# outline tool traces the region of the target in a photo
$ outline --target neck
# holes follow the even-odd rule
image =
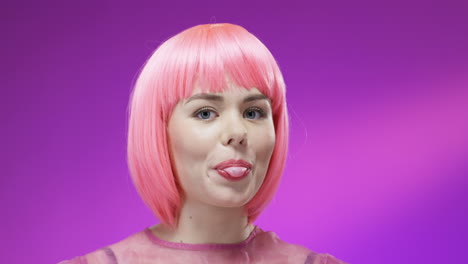
[[[254,227],[253,225],[248,225],[247,216],[243,208],[235,208],[217,207],[194,201],[185,201],[180,213],[178,225],[176,229],[171,229],[161,224],[151,228],[156,236],[164,240],[172,242],[196,244],[228,244],[239,243],[247,239]]]

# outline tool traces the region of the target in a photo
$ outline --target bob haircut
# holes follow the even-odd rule
[[[286,160],[288,144],[288,117],[285,96],[285,86],[282,74],[273,56],[261,41],[242,27],[231,24],[208,24],[191,27],[172,37],[159,46],[146,62],[140,72],[130,97],[129,105],[128,142],[127,156],[130,173],[134,184],[141,198],[160,221],[172,228],[176,228],[184,194],[173,171],[167,133],[167,125],[174,107],[180,100],[190,97],[195,86],[199,85],[202,92],[221,92],[226,88],[229,81],[247,89],[256,88],[271,100],[276,139],[275,145],[264,181],[256,194],[244,207],[250,224],[256,219],[273,197],[279,184]]]

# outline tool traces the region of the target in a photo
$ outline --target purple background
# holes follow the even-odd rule
[[[2,4],[1,78],[1,157],[3,173],[1,179],[1,263],[53,263],[87,253],[120,240],[157,222],[138,196],[130,180],[126,163],[126,110],[131,87],[138,71],[153,50],[164,40],[191,26],[213,22],[227,22],[241,25],[254,34],[270,48],[285,75],[291,119],[291,148],[286,172],[276,197],[256,223],[264,229],[274,231],[285,241],[304,245],[317,252],[328,253],[351,263],[459,263],[464,259],[468,242],[468,199],[466,189],[468,178],[468,7],[467,1],[389,1],[385,4],[374,1],[310,1],[275,4],[270,1],[232,1],[228,4],[213,1],[205,2],[155,1],[126,3],[69,1],[65,4],[17,1]]]

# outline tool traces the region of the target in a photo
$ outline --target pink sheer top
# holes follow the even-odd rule
[[[156,237],[151,230],[147,228],[124,239],[116,243],[82,256],[60,262],[59,264],[127,264],[136,263],[140,264],[167,263],[192,263],[196,264],[201,263],[299,263],[322,264],[347,264],[329,254],[322,254],[316,253],[302,246],[287,243],[280,240],[276,234],[270,231],[266,232],[257,227],[253,231],[247,239],[240,243],[232,244],[193,244],[169,242]]]

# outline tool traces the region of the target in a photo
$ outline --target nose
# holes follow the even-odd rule
[[[232,146],[243,146],[247,145],[247,129],[244,123],[243,118],[235,114],[225,116],[224,123],[222,127],[221,138],[223,145],[227,146],[231,145]]]

